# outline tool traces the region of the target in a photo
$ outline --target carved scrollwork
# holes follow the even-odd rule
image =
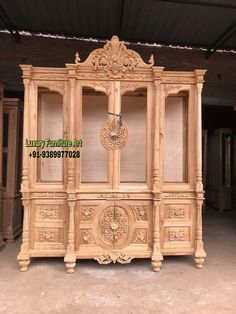
[[[132,197],[128,194],[117,194],[112,193],[108,194],[101,194],[97,195],[97,198],[102,198],[106,199],[111,198],[116,198],[114,199],[118,198],[121,199],[125,198],[129,198]]]
[[[39,241],[42,242],[58,242],[59,235],[57,231],[47,230],[49,231],[41,231],[39,235]]]
[[[139,244],[147,243],[147,229],[136,229],[136,236],[134,242],[134,243]]]
[[[169,218],[179,218],[184,219],[185,217],[185,209],[180,207],[170,207],[169,210]]]
[[[120,123],[115,117],[114,119],[110,119],[105,122],[101,130],[101,142],[104,148],[108,150],[112,150],[121,149],[126,145],[128,138],[128,132],[127,127],[124,123],[124,122]]]
[[[41,80],[43,81],[36,81],[35,79],[34,83],[36,83],[38,87],[44,87],[50,89],[48,90],[56,91],[63,95],[65,91],[65,82],[63,81],[47,81]]]
[[[190,194],[186,193],[176,193],[173,192],[169,193],[164,193],[164,198],[190,198],[191,196]]]
[[[80,82],[84,85],[82,86],[87,86],[92,88],[96,91],[98,91],[105,92],[107,96],[108,95],[110,94],[111,90],[110,82],[108,81],[87,81],[83,82]]]
[[[83,208],[82,206],[81,213],[81,220],[84,221],[91,221],[93,220],[93,216],[95,209],[95,207],[88,206],[84,206]]]
[[[185,230],[169,230],[168,234],[170,242],[171,241],[186,241],[186,234]]]
[[[141,206],[132,206],[136,214],[136,219],[139,221],[146,221],[147,219],[147,206],[143,205]]]
[[[131,91],[129,92],[134,91],[139,88],[143,87],[143,83],[133,82],[122,81],[120,84],[120,87],[121,95],[124,95],[126,92]]]
[[[80,242],[82,244],[89,244],[94,243],[92,235],[89,230],[83,230],[82,232],[81,230],[80,239],[81,239]]]
[[[98,257],[94,257],[95,260],[98,261],[99,264],[104,264],[115,263],[117,262],[121,264],[126,264],[130,263],[133,258],[133,257],[128,256],[123,253],[117,254],[110,252],[112,253],[104,254],[103,255]]]
[[[164,93],[165,91],[166,96],[170,94],[176,94],[183,90],[184,90],[188,89],[182,85],[178,84],[179,85],[171,84],[166,84],[164,88]]]
[[[59,212],[58,209],[52,208],[43,208],[39,210],[39,214],[40,218],[45,219],[58,219]]]
[[[144,69],[151,68],[154,64],[153,54],[150,58],[148,65],[142,59],[138,53],[130,49],[125,46],[123,41],[119,41],[119,39],[117,36],[113,36],[111,40],[106,43],[103,48],[97,49],[90,53],[86,61],[80,63],[80,58],[77,52],[76,54],[75,63],[80,66],[84,66],[91,67],[95,70],[102,70],[106,72],[107,77],[115,79],[123,77],[128,70],[132,72],[138,69]]]
[[[65,194],[64,193],[48,192],[45,192],[41,193],[37,193],[36,195],[36,193],[33,195],[39,198],[61,198],[65,196]]]

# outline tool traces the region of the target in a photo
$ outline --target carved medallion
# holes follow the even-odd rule
[[[85,230],[81,231],[80,237],[81,237],[80,243],[83,244],[89,244],[93,243],[93,238],[89,230]]]
[[[90,206],[84,206],[83,208],[82,206],[81,213],[81,220],[84,221],[92,221],[93,219],[93,215],[95,208]]]
[[[39,211],[40,218],[45,219],[58,219],[59,214],[58,209],[50,208],[41,208]]]
[[[134,240],[135,234],[135,217],[134,212],[131,207],[125,205],[124,206],[122,202],[114,204],[111,200],[111,202],[107,202],[108,204],[102,206],[96,210],[96,215],[94,216],[93,229],[93,236],[96,243],[100,246],[107,249],[120,249],[128,246]]]
[[[169,218],[179,218],[184,219],[185,217],[185,209],[180,207],[170,207],[169,210]]]
[[[59,235],[57,231],[41,231],[39,235],[39,241],[42,242],[58,242]]]
[[[102,128],[101,133],[101,142],[104,148],[108,150],[112,150],[121,149],[126,145],[128,138],[128,131],[126,125],[118,119],[114,118],[115,119],[110,119],[105,122]]]

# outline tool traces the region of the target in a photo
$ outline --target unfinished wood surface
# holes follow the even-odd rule
[[[28,65],[21,65],[25,88],[24,137],[33,138],[42,123],[39,112],[37,116],[38,91],[43,88],[48,90],[51,101],[46,101],[43,109],[44,121],[42,136],[59,136],[58,129],[67,139],[82,138],[81,159],[61,159],[65,171],[61,182],[52,181],[61,173],[57,167],[45,168],[43,175],[48,181],[36,181],[36,166],[28,157],[29,149],[25,147],[21,190],[24,207],[24,225],[22,245],[18,258],[21,271],[27,271],[31,257],[56,256],[64,257],[67,273],[73,273],[77,259],[94,259],[101,264],[117,263],[128,264],[135,258],[151,258],[153,271],[159,271],[164,255],[194,255],[196,267],[203,268],[205,254],[202,237],[202,212],[203,194],[201,164],[201,92],[205,70],[197,70],[190,72],[170,72],[154,65],[153,56],[146,64],[139,54],[127,48],[115,35],[104,47],[94,50],[84,62],[80,62],[80,56],[76,54],[75,64],[66,64],[66,68],[39,68]],[[61,115],[57,109],[58,100],[53,96],[56,92],[61,95],[63,106],[62,121],[58,122]]]
[[[18,180],[20,179],[22,158],[21,159],[22,145],[22,104],[21,100],[14,98],[4,98],[3,101],[3,175],[2,179],[3,183],[2,196],[2,237],[9,242],[14,241],[17,235],[19,235],[22,229],[22,216],[23,214],[21,202],[21,197]]]
[[[3,137],[3,103],[2,105],[3,99],[3,93],[4,89],[2,84],[0,82],[0,200],[1,200],[2,196],[2,170],[3,154],[2,150],[3,142],[2,143]],[[2,215],[2,208],[0,207],[0,250],[1,249],[3,248],[5,244],[2,237],[1,227]],[[0,203],[0,205],[1,207],[1,202]]]

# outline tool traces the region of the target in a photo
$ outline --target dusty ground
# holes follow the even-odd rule
[[[122,313],[137,314],[141,313],[172,314],[188,313],[193,314],[212,313],[216,314],[231,313],[236,313],[236,216],[229,212],[221,214],[214,210],[208,210],[204,217],[205,245],[208,254],[204,270],[199,270],[193,267],[193,257],[166,257],[160,273],[154,273],[151,269],[150,260],[142,260],[134,261],[128,265],[114,265],[102,266],[93,261],[78,261],[75,273],[71,275],[65,274],[63,260],[58,258],[48,259],[33,259],[28,272],[22,273],[17,270],[16,256],[19,250],[20,241],[8,245],[0,253],[0,314],[65,313],[86,313],[105,314]]]

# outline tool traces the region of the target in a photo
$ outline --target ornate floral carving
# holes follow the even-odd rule
[[[175,93],[176,94],[180,91],[186,89],[186,87],[184,87],[181,85],[170,84],[166,84],[164,88],[165,93],[166,95]]]
[[[36,194],[35,192],[34,196],[41,198],[61,198],[65,196],[65,194],[63,193],[49,192],[45,192],[43,193],[38,193]]]
[[[185,217],[185,209],[180,207],[170,207],[169,210],[169,218],[179,218],[184,219]]]
[[[172,193],[165,193],[164,196],[166,198],[190,198],[191,196],[190,194],[186,193],[174,193],[170,192]]]
[[[120,206],[109,206],[102,213],[99,225],[99,229],[101,238],[105,243],[109,243],[110,244],[115,245],[119,242],[120,243],[124,242],[127,238],[129,230],[129,220],[128,215],[125,209]]]
[[[58,242],[59,235],[57,231],[53,231],[51,230],[49,231],[40,231],[39,237],[39,241],[42,242]]]
[[[150,58],[149,64],[144,63],[139,54],[131,49],[127,49],[123,42],[118,40],[120,39],[116,36],[113,36],[111,40],[106,43],[103,48],[97,49],[90,53],[86,61],[81,63],[78,53],[76,53],[75,63],[81,66],[86,66],[91,67],[95,70],[104,70],[108,78],[122,78],[127,71],[134,71],[137,69],[142,69],[151,68],[154,64],[153,54]]]
[[[63,81],[47,81],[41,80],[43,81],[35,81],[37,80],[33,81],[37,84],[37,86],[41,87],[45,87],[49,89],[50,90],[59,92],[60,94],[64,94],[65,90],[65,82]]]
[[[39,214],[40,218],[45,219],[58,219],[59,212],[58,209],[52,208],[42,208],[39,210]]]
[[[118,119],[114,118],[115,119],[110,119],[105,122],[102,128],[101,133],[101,142],[104,148],[108,150],[114,150],[123,148],[126,144],[128,139],[128,133],[127,128],[124,122],[118,121]]]
[[[115,263],[117,262],[122,264],[126,264],[130,263],[133,258],[128,256],[123,253],[117,254],[110,252],[112,253],[106,254],[104,254],[101,256],[93,258],[100,264],[104,264]]]
[[[92,221],[93,219],[93,214],[95,210],[95,207],[88,206],[84,206],[83,208],[82,206],[81,213],[81,220],[86,221]]]
[[[134,91],[139,88],[143,87],[143,83],[136,82],[132,82],[122,81],[120,85],[121,95],[123,95],[127,92],[130,91]]]
[[[117,198],[121,199],[125,198],[129,198],[132,197],[128,194],[116,194],[113,193],[109,194],[101,194],[97,195],[97,198],[106,198],[104,199],[113,198]]]
[[[53,80],[65,80],[67,79],[67,75],[65,74],[60,74],[40,73],[42,74],[38,73],[34,73],[33,76],[33,77],[38,79]]]
[[[171,241],[186,241],[186,234],[185,230],[169,230],[168,234],[170,242]]]
[[[147,206],[145,205],[141,205],[143,206],[132,206],[136,214],[136,219],[139,221],[146,221],[147,219]]]
[[[136,236],[134,242],[135,243],[140,244],[147,243],[147,229],[136,229]]]
[[[186,83],[192,83],[194,82],[194,78],[192,77],[184,77],[178,76],[180,77],[163,77],[163,83],[177,83],[181,84]]]
[[[84,81],[86,82],[81,82],[81,84],[85,85],[83,86],[88,86],[92,88],[96,91],[98,91],[105,92],[107,96],[108,95],[110,94],[111,90],[110,82],[108,81]]]
[[[80,243],[83,244],[90,244],[94,242],[93,239],[93,238],[89,230],[83,230],[82,232],[81,230],[80,239]]]

